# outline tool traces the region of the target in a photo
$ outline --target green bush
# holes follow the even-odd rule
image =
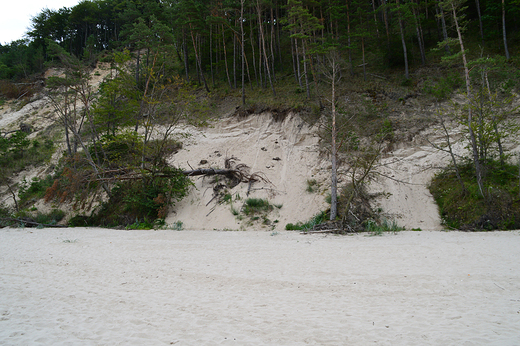
[[[518,202],[519,188],[518,166],[513,165],[496,161],[488,161],[485,166],[484,192],[485,199],[482,195],[476,181],[474,166],[470,161],[458,167],[465,186],[465,191],[462,187],[453,168],[448,168],[435,176],[430,184],[429,188],[438,206],[444,225],[452,229],[475,230],[513,229],[520,228],[520,206]]]
[[[428,80],[425,84],[423,91],[433,96],[439,100],[444,100],[448,98],[452,93],[463,85],[463,80],[461,74],[455,71],[456,72],[452,72],[446,76],[442,77],[436,81]]]
[[[146,220],[140,221],[136,220],[135,222],[126,226],[125,229],[130,230],[147,230],[154,229],[154,222],[153,222]]]
[[[31,200],[37,200],[43,198],[48,188],[53,185],[54,179],[52,176],[49,175],[43,179],[36,177],[32,178],[31,183],[28,183],[25,178],[21,182],[18,194],[19,195],[20,203],[23,206],[27,204]]]
[[[31,141],[27,138],[28,134],[21,131],[16,131],[12,136],[5,138],[0,136],[0,167],[3,167],[0,171],[0,179],[10,176],[15,173],[20,172],[28,166],[37,166],[50,159],[50,158],[54,152],[54,145],[53,141],[47,138],[42,138]],[[44,140],[42,146],[41,140]]]
[[[314,216],[308,221],[304,223],[300,222],[296,223],[297,224],[289,223],[287,224],[285,228],[287,230],[298,230],[307,231],[312,230],[314,226],[322,223],[326,221],[327,219],[327,212],[323,211]]]
[[[116,187],[112,189],[110,198],[102,207],[98,213],[88,219],[88,224],[112,227],[117,226],[129,226],[137,229],[150,228],[154,228],[154,220],[159,219],[164,219],[168,212],[168,208],[187,194],[191,181],[183,175],[181,171],[176,169],[168,169],[169,178],[159,177],[146,177],[142,179],[119,182]]]
[[[38,213],[34,219],[35,222],[46,225],[54,225],[61,221],[64,217],[65,216],[65,212],[61,210],[57,209],[53,209],[53,210],[46,214],[42,213]]]
[[[81,227],[88,226],[90,225],[89,221],[89,217],[84,215],[76,215],[69,220],[68,225],[68,226],[73,227]]]

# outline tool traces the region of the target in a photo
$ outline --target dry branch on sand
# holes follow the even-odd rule
[[[225,169],[211,168],[204,168],[180,171],[180,173],[187,177],[200,176],[207,176],[222,175],[227,177],[233,182],[231,186],[235,186],[241,183],[248,183],[261,181],[265,183],[270,183],[268,179],[261,172],[249,173],[249,167],[245,164],[237,164],[238,159],[232,157],[225,160]],[[172,177],[174,173],[167,171],[154,172],[149,169],[142,169],[139,171],[132,170],[131,168],[123,168],[121,169],[104,171],[99,174],[94,175],[90,175],[84,180],[89,181],[112,182],[127,180],[135,180],[144,179],[149,174],[157,178],[168,178]]]

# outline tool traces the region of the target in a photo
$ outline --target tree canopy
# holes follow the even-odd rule
[[[85,0],[70,8],[52,9],[46,8],[34,17],[26,38],[0,47],[0,79],[20,79],[42,70],[45,63],[53,59],[48,53],[47,38],[58,44],[70,54],[87,59],[107,51],[127,49],[131,50],[156,48],[161,45],[171,45],[173,53],[170,59],[177,59],[178,73],[207,85],[221,81],[236,89],[239,76],[243,73],[246,81],[266,87],[277,80],[278,75],[292,70],[298,84],[311,97],[311,87],[317,78],[314,68],[319,62],[322,48],[333,45],[348,56],[352,71],[366,72],[366,67],[379,68],[401,68],[408,79],[408,64],[412,67],[427,63],[426,52],[442,41],[457,36],[447,8],[448,0],[375,0],[369,1],[347,0],[227,0],[223,1],[177,0]],[[520,13],[519,1],[509,0],[502,2],[487,0],[462,1],[467,32],[477,34],[488,54],[514,55],[516,51],[514,43],[518,41],[519,26],[514,20]],[[440,60],[440,55],[430,58]],[[244,56],[244,68],[240,62]]]

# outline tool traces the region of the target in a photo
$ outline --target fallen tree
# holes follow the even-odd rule
[[[215,181],[214,195],[216,199],[224,187],[230,189],[241,183],[247,183],[249,192],[255,182],[271,183],[261,172],[250,173],[250,168],[234,157],[225,159],[224,168],[204,168],[185,170],[170,167],[164,161],[161,166],[137,167],[130,167],[93,171],[89,165],[80,159],[69,161],[61,173],[56,178],[53,184],[47,191],[45,197],[46,202],[71,202],[75,208],[87,212],[94,208],[89,216],[82,216],[79,223],[73,220],[72,224],[76,225],[125,226],[136,223],[144,223],[152,224],[158,219],[164,219],[175,202],[185,197],[193,184],[190,180],[191,177],[201,177],[222,176],[226,179]],[[111,194],[103,194],[102,185],[108,186]]]

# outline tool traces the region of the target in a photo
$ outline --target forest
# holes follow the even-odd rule
[[[49,40],[58,44],[68,53],[87,61],[115,50],[143,51],[141,62],[149,64],[154,53],[169,59],[169,68],[189,81],[194,80],[208,90],[222,84],[236,89],[244,83],[254,87],[268,88],[275,94],[275,82],[280,75],[292,73],[299,88],[309,97],[319,78],[317,67],[324,52],[333,47],[341,52],[351,73],[367,73],[389,69],[401,69],[404,78],[409,79],[411,68],[439,62],[443,56],[456,53],[459,49],[449,44],[456,33],[452,15],[457,15],[468,39],[474,43],[473,55],[500,55],[509,59],[519,40],[520,1],[516,0],[442,0],[374,0],[370,1],[350,0],[271,0],[178,1],[166,0],[96,0],[81,2],[72,8],[44,9],[32,19],[32,24],[25,38],[0,47],[0,79],[16,80],[27,79],[42,71],[53,58],[49,53]],[[441,49],[431,50],[439,47],[439,42],[449,43]]]

